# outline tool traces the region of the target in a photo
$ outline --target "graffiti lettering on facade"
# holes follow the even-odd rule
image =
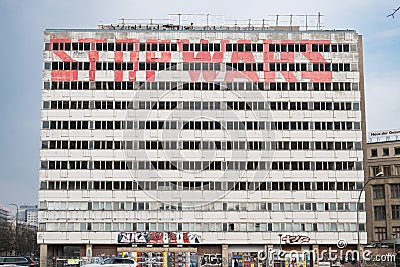
[[[118,235],[118,243],[135,243],[158,244],[196,244],[201,243],[201,236],[199,233],[191,232],[120,232]]]
[[[301,243],[308,243],[310,240],[310,238],[306,236],[297,235],[291,236],[293,235],[287,235],[282,237],[282,242],[283,240],[286,244]]]
[[[81,45],[84,51],[63,51],[58,44],[73,43],[72,39],[51,38],[50,42],[53,59],[62,62],[71,62],[71,64],[63,64],[61,68],[51,68],[51,77],[53,81],[75,81],[87,76],[83,71],[88,71],[90,81],[95,81],[97,72],[111,71],[114,75],[114,81],[121,81],[125,80],[136,81],[139,72],[139,80],[155,81],[161,71],[179,71],[187,74],[192,82],[201,81],[211,82],[218,81],[233,82],[239,80],[274,82],[283,78],[287,82],[297,82],[305,79],[311,82],[332,82],[332,71],[322,53],[313,50],[311,45],[326,45],[331,42],[327,40],[318,41],[303,40],[298,43],[292,41],[266,40],[262,43],[253,43],[249,40],[221,40],[216,43],[212,43],[208,40],[202,40],[198,43],[192,43],[187,39],[165,40],[147,40],[141,43],[139,39],[116,39],[114,43],[110,43],[110,49],[103,49],[108,44],[106,39],[97,39],[93,38],[79,39],[77,44]],[[114,55],[114,62],[110,62],[98,51],[113,51]],[[300,57],[312,64],[313,68],[307,68],[307,64],[295,63],[295,57]],[[173,62],[173,55],[179,52],[179,61]],[[281,45],[285,49],[274,49],[275,45]],[[294,50],[294,47],[304,46],[304,49]],[[203,44],[207,49],[199,49]],[[114,51],[114,45],[120,47]]]
[[[201,266],[213,265],[217,265],[221,266],[222,264],[222,255],[220,254],[204,254],[201,258]]]

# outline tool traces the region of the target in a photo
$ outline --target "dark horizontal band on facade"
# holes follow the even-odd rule
[[[236,52],[309,52],[346,52],[357,52],[355,44],[342,43],[338,44],[327,44],[313,43],[301,44],[292,42],[288,43],[270,44],[272,43],[219,43],[182,43],[182,48],[179,47],[178,43],[168,40],[164,42],[160,40],[157,42],[125,42],[121,41],[115,42],[98,42],[92,45],[91,43],[85,42],[57,42],[45,43],[45,50],[60,51],[133,51],[192,51],[213,52],[217,51]]]
[[[317,63],[313,62],[309,63],[293,63],[289,62],[269,63],[244,63],[212,62],[128,62],[119,62],[107,61],[91,63],[93,62],[76,61],[70,62],[58,61],[44,62],[44,70],[64,70],[62,71],[79,70],[88,71],[93,68],[97,71],[180,71],[212,71],[221,72],[237,71],[241,72],[258,71],[260,72],[269,71],[312,72],[351,72],[358,71],[358,66],[354,63]],[[94,63],[93,67],[90,66]]]
[[[70,222],[43,222],[39,223],[39,231],[54,232],[99,232],[136,231],[157,231],[161,232],[168,231],[186,231],[209,232],[242,232],[246,233],[257,232],[266,232],[281,233],[282,231],[289,232],[333,232],[336,234],[339,232],[357,232],[357,224],[349,222],[331,223],[326,222],[314,223],[303,223],[281,222],[270,223],[264,222],[255,223],[253,222],[229,222],[223,223],[217,222],[183,222],[179,223],[175,222],[137,222],[133,223],[124,221],[118,222]],[[360,222],[358,226],[361,231],[365,231],[365,224]]]
[[[176,130],[178,129],[187,130],[268,130],[327,130],[338,131],[361,130],[361,122],[343,121],[325,121],[321,122],[305,121],[251,121],[224,121],[220,122],[216,121],[128,121],[130,120],[122,121],[52,121],[42,120],[42,129],[56,129],[73,130],[90,129],[94,130],[98,129],[105,130]]]
[[[338,111],[342,110],[360,110],[360,102],[299,102],[282,102],[273,101],[267,102],[233,101],[149,101],[116,101],[98,100],[94,101],[76,100],[72,101],[60,100],[53,100],[51,101],[43,101],[42,109],[53,109],[62,110],[73,109],[112,110],[124,110],[128,109],[135,110],[255,110],[315,110],[319,111],[324,110],[334,110]]]
[[[92,211],[102,211],[106,210],[123,211],[162,211],[166,210],[177,211],[236,211],[263,212],[268,211],[272,212],[285,211],[295,212],[310,211],[352,211],[356,211],[357,202],[281,202],[250,202],[222,201],[221,200],[208,203],[195,201],[190,202],[182,201],[172,201],[167,203],[160,201],[88,201],[44,201],[40,203],[40,210],[55,211],[71,211],[75,210]],[[360,210],[363,210],[363,205],[361,205]]]
[[[362,170],[362,162],[344,161],[272,161],[61,161],[45,160],[41,162],[41,170],[86,170],[161,170],[216,171],[225,171],[234,170],[247,171],[270,170],[312,171],[325,170],[338,170],[355,171]]]
[[[318,83],[296,82],[276,82],[268,83],[246,82],[233,82],[231,83],[219,82],[142,82],[120,81],[122,82],[106,81],[44,81],[44,90],[200,90],[213,91],[217,90],[252,91],[344,91],[359,90],[359,83],[341,82],[322,82]]]
[[[306,182],[302,181],[274,182],[232,182],[210,181],[94,181],[80,180],[64,181],[40,181],[40,190],[128,190],[141,191],[145,190],[154,191],[199,191],[203,190],[208,191],[356,191],[361,190],[364,182]]]
[[[170,141],[166,140],[160,141],[156,140],[152,141],[123,141],[93,140],[89,141],[83,140],[43,140],[42,143],[41,149],[97,149],[108,150],[129,149],[140,150],[144,149],[149,150],[170,150],[179,149],[202,150],[357,150],[362,151],[361,142],[349,142],[343,141],[339,142],[321,141],[274,141],[270,142],[264,141],[197,141],[193,140],[175,141]]]

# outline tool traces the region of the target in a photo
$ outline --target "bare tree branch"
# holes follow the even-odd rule
[[[388,17],[392,17],[394,19],[395,16],[394,16],[396,12],[398,12],[400,9],[400,7],[396,8],[398,9],[394,9],[393,8],[394,12],[386,16]]]
[[[0,222],[0,256],[7,255],[16,255],[39,256],[39,247],[37,243],[36,238],[37,229],[29,226],[25,224],[18,224],[18,232],[15,231],[15,225],[11,222]]]

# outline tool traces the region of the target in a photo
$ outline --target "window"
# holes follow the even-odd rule
[[[373,188],[373,199],[383,199],[385,196],[385,190],[384,185],[374,185]]]
[[[371,166],[370,169],[370,177],[374,177],[380,172],[379,167],[380,166]]]
[[[384,177],[385,176],[391,176],[391,166],[389,165],[384,166],[382,168]]]
[[[383,148],[382,151],[382,156],[389,156],[389,148]]]
[[[377,149],[371,149],[371,157],[377,157],[378,156]]]
[[[395,238],[399,238],[400,236],[400,227],[396,226],[397,227],[392,227],[392,233],[394,237]]]
[[[391,206],[392,210],[392,219],[400,219],[400,205],[393,205]]]
[[[394,167],[394,171],[393,175],[399,176],[400,174],[400,165],[395,165]]]
[[[400,155],[400,147],[395,147],[394,150],[394,154],[396,155]]]
[[[400,198],[400,184],[392,184],[390,185],[391,189],[391,198]]]
[[[385,227],[375,227],[375,241],[377,241],[387,239],[387,232]]]
[[[374,219],[377,220],[385,220],[386,218],[386,213],[385,206],[374,206]]]

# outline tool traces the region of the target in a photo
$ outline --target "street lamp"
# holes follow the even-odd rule
[[[383,176],[383,172],[380,172],[375,175],[375,176],[370,178],[367,182],[365,182],[363,186],[360,190],[360,191],[357,204],[357,236],[358,242],[357,246],[358,258],[357,260],[358,266],[361,266],[361,262],[360,247],[360,232],[359,221],[360,203],[362,194],[369,182],[381,176]],[[365,207],[364,208],[365,210]]]
[[[18,205],[14,203],[10,203],[9,205],[11,206],[15,206],[16,208],[16,217],[15,234],[15,255],[17,255],[18,245],[17,235],[18,233],[18,219],[19,211],[19,207]]]
[[[397,259],[396,246],[397,233],[393,233],[395,234],[392,234],[393,240],[393,253],[395,258],[394,259],[394,267],[396,267],[397,266],[396,261]]]
[[[282,237],[281,239],[282,235],[281,233],[279,234],[280,250],[278,256],[280,264],[280,267],[282,267],[282,261],[281,257],[282,251],[282,243],[281,245]]]

